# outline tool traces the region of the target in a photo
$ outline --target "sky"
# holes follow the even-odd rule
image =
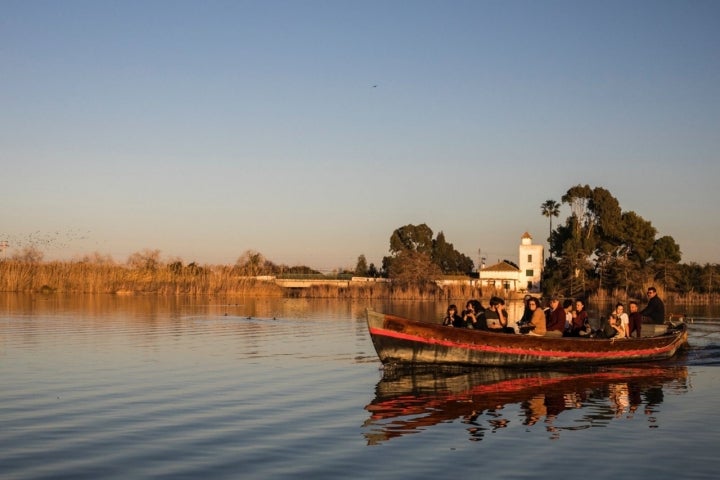
[[[305,265],[324,271],[354,267],[360,254],[379,268],[393,230],[404,225],[424,223],[473,260],[517,260],[520,236],[529,231],[535,243],[546,243],[550,226],[539,205],[579,184],[607,188],[625,211],[634,211],[681,245],[682,262],[718,263],[720,187],[720,2],[693,0],[663,1],[412,0],[110,1],[0,0],[0,239],[8,242],[7,256],[31,244],[42,250],[46,260],[73,260],[95,252],[123,263],[134,252],[159,249],[163,259],[206,264],[233,264],[247,250],[257,251],[276,264]],[[554,226],[568,218],[569,208],[564,204]]]

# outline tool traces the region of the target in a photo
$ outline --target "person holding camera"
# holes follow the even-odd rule
[[[488,331],[503,333],[514,333],[513,329],[508,327],[508,315],[505,309],[505,302],[502,298],[493,296],[490,300],[490,306],[485,312],[485,321]]]
[[[462,314],[462,317],[466,324],[468,328],[475,329],[482,329],[483,327],[480,321],[481,321],[482,314],[485,310],[480,301],[472,299],[467,302],[466,307]]]

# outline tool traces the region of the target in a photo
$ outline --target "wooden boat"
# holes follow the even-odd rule
[[[448,327],[433,323],[417,321],[390,314],[385,314],[368,309],[367,320],[370,335],[376,351],[383,364],[408,365],[453,365],[509,367],[540,367],[564,365],[597,365],[655,361],[671,358],[687,343],[687,325],[683,322],[670,325],[662,334],[650,337],[618,339],[544,337]]]

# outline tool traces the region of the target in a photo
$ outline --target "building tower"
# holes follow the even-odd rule
[[[519,247],[519,283],[521,289],[525,289],[529,292],[541,292],[541,285],[542,271],[544,263],[544,246],[532,244],[532,236],[526,231],[521,238],[521,243]]]

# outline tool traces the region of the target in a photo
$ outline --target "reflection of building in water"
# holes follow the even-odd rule
[[[545,394],[539,394],[534,396],[522,405],[525,412],[525,425],[534,425],[539,420],[547,415],[547,409],[545,403]]]
[[[615,411],[616,417],[621,417],[630,406],[629,397],[629,392],[627,384],[623,383],[619,383],[617,384],[612,384],[609,386],[610,396],[609,395],[610,400],[614,402],[615,406]]]

